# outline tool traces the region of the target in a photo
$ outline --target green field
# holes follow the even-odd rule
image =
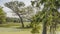
[[[21,23],[8,23],[6,24],[0,24],[0,34],[33,34],[31,32],[32,28],[24,28],[21,27]],[[25,26],[31,24],[27,22],[24,22],[25,27],[27,27]],[[41,26],[40,33],[41,34],[42,32],[42,28]],[[60,34],[60,32],[58,30],[58,34]],[[58,29],[59,30],[60,30],[60,28]],[[41,24],[40,23],[40,25],[41,25]]]
[[[0,24],[0,34],[31,34],[31,28],[25,28],[21,28],[21,23],[9,23],[5,24]],[[25,27],[26,27],[27,24],[28,26],[29,22],[28,25],[27,22],[24,23]]]
[[[0,27],[0,34],[31,34],[30,30],[31,32],[31,29],[21,29],[11,28],[13,27],[8,28]]]
[[[31,23],[27,22],[24,22],[24,24],[25,28],[23,28],[21,27],[21,23],[12,23],[0,24],[0,34],[33,34],[31,32],[32,28],[27,28],[25,27]]]

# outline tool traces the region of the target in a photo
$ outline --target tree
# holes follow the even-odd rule
[[[26,11],[24,12],[23,13],[23,14],[22,18],[32,23],[31,20],[32,22],[32,16],[35,15],[34,8],[32,6],[28,6],[20,9],[23,9],[20,11]],[[28,27],[32,27],[30,25],[30,23]]]
[[[4,12],[2,7],[0,5],[0,24],[2,24],[6,22],[5,18],[6,20],[6,17],[5,12]]]
[[[42,14],[41,15],[43,15],[42,18],[39,19],[42,19],[42,22],[43,22],[43,33],[42,34],[47,34],[47,25],[49,25],[52,26],[52,28],[51,29],[54,30],[55,27],[53,27],[57,25],[56,22],[59,22],[57,21],[58,20],[58,15],[59,15],[58,9],[60,8],[60,3],[59,2],[60,2],[60,0],[35,0],[35,1],[32,1],[32,5],[39,8],[41,5],[44,5],[44,8],[42,9]],[[54,31],[53,31],[53,34],[54,34]],[[56,17],[54,18],[54,17]],[[41,17],[41,16],[40,16]],[[53,28],[53,29],[52,28]]]
[[[21,8],[25,6],[26,5],[22,2],[14,1],[10,1],[12,2],[5,3],[5,6],[11,9],[12,11],[13,9],[14,14],[15,12],[17,16],[18,15],[20,19],[21,24],[22,22],[22,27],[24,27],[22,16],[21,16],[23,11],[21,11]]]
[[[23,16],[23,17],[31,22],[33,20],[31,19],[34,14],[35,16],[34,10],[32,6],[28,6],[23,9],[25,12],[25,16]]]

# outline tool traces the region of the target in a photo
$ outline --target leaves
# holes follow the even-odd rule
[[[0,6],[0,24],[1,24],[6,22],[5,18],[6,20],[6,17],[5,13]]]
[[[43,5],[44,4],[44,6],[42,10],[41,13],[39,12],[36,14],[35,19],[34,19],[35,21],[34,22],[35,22],[35,24],[38,24],[38,21],[39,21],[39,23],[42,22],[45,24],[45,27],[47,25],[47,28],[48,26],[52,26],[52,27],[56,28],[56,27],[53,27],[57,25],[57,23],[59,23],[59,21],[58,21],[60,18],[59,18],[59,15],[60,13],[58,11],[59,8],[60,8],[60,0],[35,0],[36,2],[35,3],[36,3],[36,6],[35,7],[38,7],[39,9],[40,5]],[[39,13],[40,13],[40,14]],[[40,21],[39,20],[40,20]],[[56,24],[56,25],[55,24]],[[37,25],[36,26],[37,26]]]

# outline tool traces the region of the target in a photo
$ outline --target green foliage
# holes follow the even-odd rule
[[[39,12],[34,16],[32,18],[32,25],[31,23],[32,28],[33,28],[31,32],[34,33],[41,33],[39,31],[41,28],[40,29],[41,25],[40,27],[40,22],[42,22],[40,17],[42,13],[40,12]]]
[[[6,17],[6,22],[10,22],[19,23],[19,18],[16,18]]]
[[[11,9],[11,11],[12,9],[14,13],[18,16],[19,16],[20,22],[22,23],[22,27],[24,27],[24,25],[23,20],[21,16],[23,11],[20,11],[20,8],[25,6],[26,5],[22,2],[16,1],[10,1],[12,2],[5,3],[5,6]]]
[[[42,10],[41,13],[39,12],[41,14],[37,14],[38,18],[36,16],[35,17],[33,21],[34,24],[37,24],[38,22],[39,21],[39,24],[41,22],[43,23],[43,25],[46,25],[42,27],[48,27],[48,26],[52,26],[51,30],[53,28],[54,31],[54,28],[56,28],[57,24],[59,24],[60,22],[58,21],[60,18],[59,18],[59,15],[60,13],[58,12],[58,10],[60,8],[60,1],[59,0],[35,0],[35,1],[33,1],[35,3],[34,5],[35,5],[36,8],[38,6],[39,9],[40,5],[44,5],[44,8]],[[43,34],[46,34],[48,32],[44,31],[44,28],[43,28]],[[33,6],[33,5],[32,5]],[[39,16],[40,15],[40,16]],[[40,21],[39,20],[40,20]],[[35,22],[35,23],[34,22]],[[37,25],[36,26],[37,26]],[[45,33],[44,33],[45,32]]]
[[[40,28],[41,30],[40,26],[41,27],[39,24],[33,24],[33,28],[31,32],[34,33],[40,33]]]
[[[6,22],[5,18],[6,20],[6,17],[5,13],[0,6],[0,24],[1,24]]]

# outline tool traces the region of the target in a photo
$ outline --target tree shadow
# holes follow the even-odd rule
[[[16,27],[16,29],[31,29],[33,27]]]

